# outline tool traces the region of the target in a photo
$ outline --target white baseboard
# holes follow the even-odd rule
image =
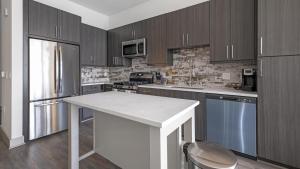
[[[24,140],[24,136],[18,137],[19,138],[10,139],[8,138],[1,128],[0,129],[0,137],[5,144],[9,149],[12,149],[20,146],[25,144]]]

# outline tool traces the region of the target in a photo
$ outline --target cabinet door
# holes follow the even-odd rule
[[[298,168],[300,167],[299,153],[300,151],[300,130],[299,126],[300,118],[299,108],[300,102],[300,75],[300,56],[283,56],[281,57],[274,57],[262,58],[262,73],[260,78],[262,86],[259,86],[259,96],[263,98],[259,98],[258,127],[258,156],[264,158]]]
[[[258,52],[260,56],[272,56],[295,55],[300,54],[300,10],[300,0],[258,0],[258,12],[259,18],[258,26],[259,52]]]
[[[169,49],[173,49],[180,48],[186,45],[186,40],[185,29],[184,31],[186,24],[185,26],[186,14],[185,9],[181,10],[180,10],[173,12],[167,14],[167,48]]]
[[[138,39],[145,38],[146,34],[146,21],[139,21],[141,22],[137,22],[133,24],[133,28],[134,32],[133,31],[134,39]]]
[[[82,23],[81,28],[81,65],[90,65],[90,66],[94,65],[94,59],[96,55],[95,51],[96,45],[96,33],[93,28],[93,27],[90,26]]]
[[[229,61],[230,49],[230,0],[211,0],[210,3],[211,21],[210,19],[211,27],[211,34],[210,38],[211,52],[211,60],[212,62],[223,61]]]
[[[105,30],[99,29],[95,29],[96,35],[95,40],[96,38],[96,42],[95,53],[96,51],[95,64],[97,66],[107,66],[107,32]]]
[[[121,27],[117,29],[119,34],[121,38],[121,44],[124,40],[125,41],[133,40],[134,39],[134,35],[133,24],[128,24],[130,25],[126,25]]]
[[[124,28],[120,27],[122,28],[117,28],[109,31],[108,34],[108,64],[110,67],[123,66],[122,49],[122,32],[124,32]],[[126,65],[127,62],[123,64]],[[128,64],[129,66],[129,63]]]
[[[255,43],[254,41],[255,35],[255,15],[254,11],[255,11],[254,7],[255,3],[254,0],[231,0],[231,44],[230,48],[231,52],[231,57],[230,55],[231,60],[254,60],[255,58],[255,51],[254,47]]]
[[[80,31],[81,21],[81,17],[77,16],[67,12],[61,11],[59,11],[59,39],[62,40],[72,42],[80,43]]]
[[[210,5],[209,7],[209,2],[205,2],[185,9],[186,11],[186,23],[181,23],[186,25],[186,31],[187,35],[186,40],[186,45],[190,47],[194,47],[198,46],[209,45],[209,41],[210,37],[209,33],[210,31],[210,25],[209,27],[210,21],[210,16],[209,11]]]
[[[146,23],[146,32],[147,52],[147,63],[150,65],[171,65],[172,63],[172,58],[170,58],[168,54],[167,56],[166,39],[166,15],[162,15],[162,16],[155,17],[147,20]]]
[[[57,38],[58,32],[58,10],[56,9],[31,0],[29,2],[29,34],[48,38],[53,38],[53,39]]]

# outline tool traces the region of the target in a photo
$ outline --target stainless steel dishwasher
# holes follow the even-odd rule
[[[207,141],[215,143],[221,145],[226,148],[233,150],[240,153],[255,157],[257,156],[256,137],[256,98],[249,98],[234,96],[212,95],[207,95],[206,102],[207,109],[206,113],[207,121]]]

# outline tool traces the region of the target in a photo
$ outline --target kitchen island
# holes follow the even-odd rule
[[[79,161],[94,153],[100,154],[123,169],[182,169],[182,141],[195,142],[195,125],[194,121],[195,113],[195,107],[200,104],[198,101],[178,99],[145,95],[116,92],[105,92],[96,94],[67,98],[63,100],[69,103],[69,153],[69,169],[79,169]],[[94,121],[94,150],[79,158],[79,122],[79,107],[89,108],[97,111]],[[182,133],[181,126],[183,125],[184,136],[182,139]]]

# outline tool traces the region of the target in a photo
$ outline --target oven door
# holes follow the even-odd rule
[[[134,57],[138,55],[138,47],[137,43],[133,42],[135,41],[130,41],[128,42],[123,42],[122,45],[122,53],[123,57]]]

